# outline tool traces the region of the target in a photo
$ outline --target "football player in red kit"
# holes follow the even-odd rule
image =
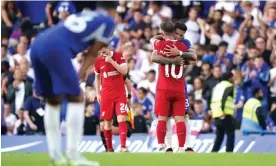
[[[159,146],[159,151],[165,151],[166,120],[172,115],[174,117],[176,124],[176,130],[178,138],[179,147],[179,151],[185,151],[184,147],[186,136],[186,127],[184,122],[185,108],[186,98],[185,98],[184,77],[184,64],[177,65],[173,65],[167,64],[166,65],[160,64],[159,71],[156,96],[155,100],[156,104],[155,108],[155,112],[158,116],[157,133],[157,138]],[[162,22],[160,26],[163,32],[163,38],[166,40],[158,40],[154,39],[151,41],[154,45],[154,49],[162,56],[167,57],[165,49],[167,45],[175,45],[180,51],[184,52],[188,52],[186,45],[174,39],[175,28],[174,24],[170,21],[166,22]],[[168,56],[172,58],[175,58],[175,56]]]
[[[127,131],[128,129],[126,121],[126,117],[128,109],[126,96],[125,85],[123,77],[127,72],[127,65],[125,60],[121,52],[116,52],[110,51],[112,50],[108,48],[104,48],[99,51],[99,55],[94,64],[95,68],[96,76],[96,93],[98,102],[100,102],[100,119],[104,119],[104,136],[106,141],[107,149],[110,152],[114,151],[112,145],[112,124],[113,114],[116,110],[117,119],[119,124],[119,131],[121,146],[121,152],[127,152],[126,143]],[[102,85],[102,87],[99,86]]]

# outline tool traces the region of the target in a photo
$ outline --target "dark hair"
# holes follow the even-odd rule
[[[249,41],[247,47],[249,49],[256,49],[257,48],[255,42],[253,41]]]
[[[210,67],[210,71],[213,67],[212,64],[211,64],[207,62],[203,62],[201,66],[201,67],[205,65],[208,65]]]
[[[223,17],[223,10],[215,10],[215,12],[219,12]]]
[[[175,25],[170,21],[163,21],[160,25],[161,30],[165,33],[174,33],[175,29]]]
[[[181,22],[179,21],[175,23],[175,28],[178,29],[179,29],[186,32],[187,31],[187,27],[184,22]]]
[[[255,98],[256,95],[261,89],[257,87],[256,87],[252,89],[252,94]]]
[[[117,5],[117,2],[115,1],[99,1],[96,3],[96,7],[98,8],[107,9],[116,9]]]
[[[148,90],[143,87],[141,87],[137,90],[141,90],[143,93],[144,94],[146,95],[148,92]]]
[[[156,71],[155,70],[151,70],[147,73],[151,73],[156,74]]]
[[[207,50],[208,48],[208,51],[216,52],[218,49],[217,45],[210,44],[210,46],[209,44]]]
[[[220,46],[224,47],[228,47],[228,43],[224,41],[222,41],[221,43],[220,41],[219,47],[222,47]]]
[[[9,47],[5,44],[1,44],[1,47],[4,47],[6,49]]]
[[[223,79],[221,80],[229,80],[232,76],[233,75],[232,72],[227,72],[223,74],[221,78]]]
[[[134,61],[136,64],[136,60],[133,58],[129,58],[127,62],[130,63],[128,62]]]
[[[194,104],[203,104],[202,100],[196,100],[195,99]]]

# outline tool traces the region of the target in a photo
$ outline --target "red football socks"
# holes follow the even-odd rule
[[[163,144],[165,143],[166,129],[166,121],[162,120],[159,120],[157,126],[156,130],[157,136],[158,144]]]
[[[184,147],[184,146],[186,139],[186,127],[184,122],[180,122],[176,123],[176,130],[178,139],[179,147]]]
[[[113,151],[112,140],[112,130],[104,130],[104,135],[106,142],[107,147],[107,151]]]
[[[127,130],[127,123],[125,122],[119,122],[119,131],[120,139],[121,147],[126,147],[126,143],[127,133],[128,128]]]

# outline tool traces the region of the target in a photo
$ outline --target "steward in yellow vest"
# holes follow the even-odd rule
[[[234,147],[235,135],[235,122],[233,117],[234,113],[234,87],[232,83],[230,82],[232,79],[232,74],[230,71],[229,73],[225,73],[222,77],[222,81],[216,85],[213,89],[212,94],[210,107],[211,109],[213,119],[214,117],[216,128],[216,137],[212,152],[218,152],[220,148],[224,138],[225,132],[227,136],[226,148],[226,152],[233,152]]]
[[[266,128],[265,118],[265,114],[263,110],[262,111],[262,106],[260,101],[262,100],[263,94],[262,90],[259,88],[254,88],[252,91],[254,97],[249,99],[245,104],[243,109],[242,120],[241,130],[247,130],[252,131],[265,130]]]

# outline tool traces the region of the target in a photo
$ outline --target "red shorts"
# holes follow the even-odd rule
[[[113,119],[114,111],[116,111],[116,115],[127,115],[128,108],[127,105],[127,101],[126,96],[117,97],[117,98],[106,96],[101,96],[100,107],[100,119],[105,120],[111,120]]]
[[[177,92],[162,90],[157,90],[155,100],[155,111],[154,111],[156,115],[169,117],[170,116],[184,116],[185,114],[186,100],[185,93],[183,92]]]

